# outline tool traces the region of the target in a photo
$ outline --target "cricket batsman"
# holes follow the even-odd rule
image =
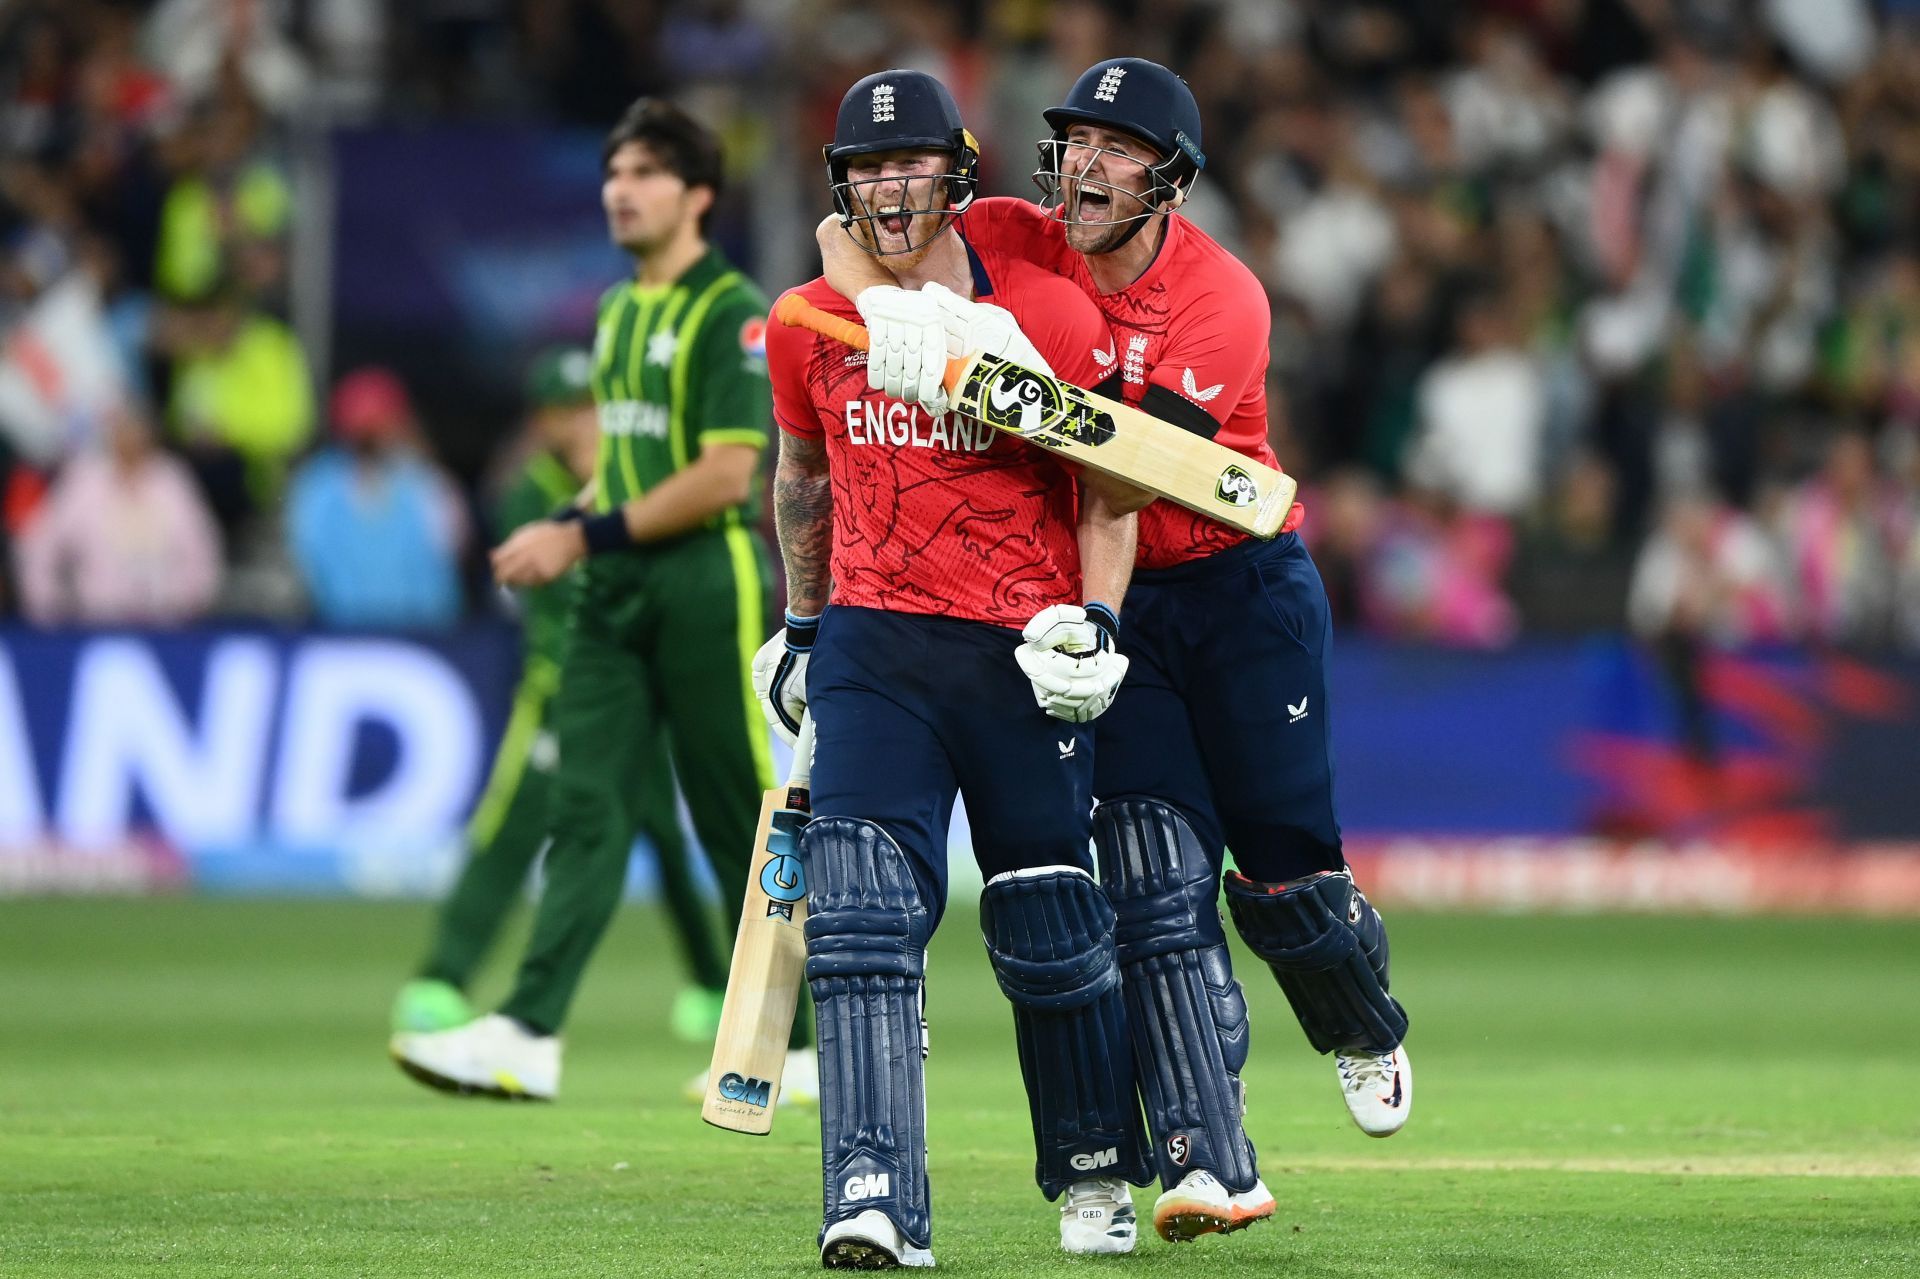
[[[926,1155],[923,995],[925,947],[945,907],[948,822],[956,793],[965,796],[982,876],[981,925],[999,984],[1010,1000],[1035,1137],[1037,1183],[1050,1200],[1097,1172],[1147,1181],[1113,938],[1114,915],[1091,864],[1092,729],[1127,670],[1114,648],[1118,610],[1133,561],[1133,519],[1046,454],[981,423],[903,403],[870,389],[865,365],[899,353],[876,345],[870,357],[798,328],[775,327],[768,341],[781,448],[774,486],[779,539],[788,574],[787,624],[755,661],[769,719],[789,734],[808,710],[817,729],[812,818],[802,839],[809,903],[806,972],[818,1015],[824,1224],[818,1242],[828,1269],[933,1265]],[[1072,378],[1092,377],[1111,338],[1096,308],[1070,283],[1005,252],[971,247],[952,226],[974,197],[977,150],[944,86],[924,73],[898,69],[863,78],[845,94],[826,156],[833,200],[850,242],[881,266],[895,292],[927,298],[926,360],[983,349]],[[1136,1232],[1131,1210],[1109,1198],[1062,1236],[1073,1251],[1127,1251]],[[847,318],[854,309],[819,278],[796,290],[805,300]],[[1028,671],[1060,692],[1065,722],[1042,713]]]
[[[1390,1136],[1405,1123],[1413,1095],[1404,1010],[1389,994],[1385,927],[1347,870],[1335,808],[1327,661],[1331,625],[1324,587],[1290,516],[1280,537],[1264,543],[1162,500],[1140,512],[1138,568],[1119,651],[1131,661],[1125,694],[1098,723],[1095,834],[1102,878],[1113,905],[1140,1086],[1164,1192],[1154,1206],[1155,1229],[1171,1242],[1241,1228],[1275,1211],[1242,1126],[1248,1030],[1245,1000],[1232,972],[1216,904],[1226,849],[1237,867],[1224,877],[1230,911],[1243,940],[1270,967],[1316,1051],[1333,1053],[1344,1099],[1356,1124],[1371,1136]],[[1116,339],[1091,387],[1271,465],[1265,395],[1270,320],[1265,292],[1247,268],[1177,212],[1204,165],[1199,110],[1187,85],[1163,65],[1121,57],[1093,65],[1045,118],[1052,131],[1039,145],[1044,208],[1008,198],[975,201],[961,229],[977,250],[1000,249],[1071,279],[1106,315]],[[933,309],[894,290],[822,225],[821,242],[835,288],[856,298],[876,348],[899,352],[868,371],[889,396],[940,405],[945,393],[920,360]]]

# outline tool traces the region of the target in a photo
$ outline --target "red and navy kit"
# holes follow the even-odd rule
[[[1112,707],[1096,722],[1095,794],[1103,801],[1143,795],[1171,803],[1185,815],[1218,868],[1229,847],[1242,874],[1272,884],[1344,865],[1334,794],[1329,692],[1324,668],[1332,634],[1324,585],[1297,533],[1301,510],[1296,505],[1280,537],[1265,543],[1163,500],[1141,512],[1138,568],[1125,601],[1120,649],[1132,663]],[[1132,286],[1101,295],[1082,257],[1067,246],[1064,226],[1032,204],[998,197],[975,202],[963,217],[963,233],[984,246],[1020,254],[1068,278],[1103,310],[1117,341],[1107,369],[1128,401],[1138,403],[1156,386],[1205,411],[1204,420],[1182,408],[1181,417],[1218,424],[1214,439],[1270,466],[1265,393],[1270,323],[1266,294],[1248,269],[1185,219],[1173,214],[1156,259]]]
[[[1268,303],[1264,290],[1244,265],[1185,218],[1169,215],[1165,240],[1148,270],[1127,289],[1101,294],[1082,257],[1068,246],[1063,225],[1029,201],[1001,197],[976,200],[962,219],[963,233],[978,247],[1011,253],[1067,277],[1101,308],[1115,338],[1114,348],[1103,352],[1098,377],[1082,386],[1115,385],[1126,402],[1136,404],[1155,385],[1201,408],[1216,425],[1211,438],[1268,466],[1278,466],[1267,436]],[[1207,556],[1243,541],[1247,535],[1165,500],[1141,512],[1138,566],[1159,569]],[[1298,506],[1285,524],[1289,531],[1300,522]]]
[[[1013,657],[1020,629],[1045,606],[1081,602],[1075,478],[1055,458],[1014,437],[951,413],[941,418],[868,389],[864,354],[798,327],[773,326],[768,333],[776,421],[792,436],[825,441],[833,498],[832,592],[807,669],[808,703],[817,732],[812,798],[815,817],[853,817],[880,824],[908,856],[921,897],[938,919],[946,897],[948,824],[956,793],[965,797],[982,877],[1042,866],[1076,865],[1090,872],[1093,730],[1047,718]],[[1070,281],[1003,253],[969,251],[976,300],[1005,306],[1058,376],[1090,382],[1112,338],[1098,310]],[[819,279],[795,291],[819,308],[857,320],[855,309]]]
[[[835,511],[831,566],[834,604],[962,618],[1018,629],[1049,604],[1080,602],[1075,485],[1070,472],[1049,454],[956,413],[938,417],[867,388],[865,354],[803,329],[775,325],[767,331],[775,416],[782,429],[799,437],[826,441]],[[982,251],[972,257],[976,300],[1006,307],[1060,378],[1083,385],[1099,380],[1097,360],[1113,343],[1102,316],[1071,283],[1003,252]],[[856,309],[820,278],[793,291],[817,307],[858,322]]]

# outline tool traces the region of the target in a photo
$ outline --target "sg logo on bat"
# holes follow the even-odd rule
[[[1239,465],[1228,465],[1219,476],[1216,493],[1220,499],[1236,507],[1252,505],[1259,497],[1258,488],[1251,475]]]
[[[1114,437],[1115,429],[1112,417],[1082,399],[1074,388],[997,357],[985,356],[978,359],[958,393],[955,406],[962,412],[1037,443],[1072,442],[1096,447]]]

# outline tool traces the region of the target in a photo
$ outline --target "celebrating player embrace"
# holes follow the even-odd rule
[[[1094,1168],[1146,1181],[1110,907],[1090,859],[1093,718],[1110,702],[1128,664],[1113,651],[1118,609],[1134,561],[1134,520],[1038,450],[979,423],[884,397],[868,387],[867,360],[892,366],[909,345],[878,344],[870,356],[800,329],[775,326],[768,339],[781,451],[775,478],[776,523],[788,574],[788,624],[754,663],[770,720],[785,734],[810,710],[817,735],[810,823],[802,839],[808,888],[807,973],[819,1020],[824,1213],[820,1256],[830,1269],[933,1264],[925,1140],[923,970],[925,946],[945,906],[947,827],[956,791],[966,798],[984,887],[980,917],[999,984],[1012,1003],[1043,1192],[1055,1199]],[[926,74],[892,70],[857,82],[843,100],[827,158],[835,204],[850,240],[885,269],[891,299],[926,303],[927,331],[914,337],[915,370],[945,363],[949,342],[963,352],[989,351],[1075,380],[1092,378],[1112,338],[1098,311],[1073,284],[1004,252],[972,250],[951,228],[973,197],[977,152],[946,89]],[[1126,1251],[1135,1223],[1121,1183],[1118,1196],[1070,1205],[1078,1251]],[[854,309],[818,279],[797,293],[845,317]]]
[[[1263,543],[1163,500],[1140,513],[1139,570],[1119,651],[1131,660],[1125,691],[1098,726],[1095,833],[1102,879],[1118,916],[1117,940],[1143,1097],[1164,1192],[1155,1206],[1155,1227],[1169,1240],[1237,1229],[1274,1212],[1241,1123],[1248,1023],[1216,908],[1225,850],[1238,868],[1225,879],[1232,916],[1244,940],[1271,968],[1316,1050],[1335,1053],[1346,1105],[1363,1131],[1385,1137],[1403,1125],[1412,1099],[1403,1010],[1387,992],[1387,943],[1382,923],[1347,871],[1334,804],[1326,660],[1330,631],[1326,591],[1290,517],[1278,539]],[[1118,344],[1103,354],[1096,389],[1271,465],[1265,397],[1269,328],[1266,295],[1247,268],[1176,212],[1204,165],[1198,107],[1185,83],[1160,64],[1124,57],[1091,66],[1047,118],[1037,174],[1049,208],[1009,199],[976,200],[960,229],[975,252],[1007,251],[1069,279],[1105,313]],[[934,309],[894,292],[822,225],[828,277],[857,303],[887,361],[869,370],[883,390],[908,401],[938,397],[918,361]]]

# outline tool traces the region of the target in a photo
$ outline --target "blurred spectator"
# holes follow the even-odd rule
[[[1614,533],[1615,485],[1613,473],[1603,460],[1589,452],[1575,459],[1565,472],[1556,494],[1522,526],[1512,576],[1514,598],[1526,628],[1544,632],[1619,631],[1625,624],[1626,595],[1633,562],[1630,545]]]
[[[1827,643],[1854,645],[1885,644],[1892,636],[1896,570],[1914,534],[1914,510],[1876,473],[1871,439],[1860,431],[1842,431],[1832,437],[1821,472],[1799,486],[1788,499],[1782,517],[1782,531],[1808,637]]]
[[[467,534],[464,507],[456,487],[425,455],[408,393],[395,375],[383,368],[364,368],[348,374],[336,385],[330,405],[335,444],[301,464],[290,483],[287,501],[288,544],[319,621],[337,627],[417,628],[449,625],[459,619],[462,605],[459,565]]]
[[[156,325],[156,345],[175,356],[169,417],[175,438],[181,443],[223,526],[231,532],[248,516],[275,505],[285,481],[286,465],[311,436],[314,412],[307,363],[300,344],[286,324],[254,308],[237,285],[225,285],[204,300],[171,309]]]
[[[157,447],[152,424],[144,410],[122,405],[108,413],[105,446],[84,451],[66,464],[37,514],[20,535],[15,547],[18,585],[25,614],[36,624],[176,624],[203,615],[211,605],[220,587],[221,553],[218,530],[186,466]]]
[[[1406,473],[1412,483],[1442,494],[1470,512],[1512,516],[1525,512],[1539,492],[1541,455],[1546,418],[1545,390],[1533,360],[1516,346],[1508,312],[1500,298],[1486,292],[1470,299],[1461,310],[1457,330],[1457,350],[1427,370],[1416,392],[1418,427],[1410,448]]]
[[[234,88],[201,101],[163,147],[166,161],[177,176],[166,192],[160,212],[154,282],[161,295],[184,303],[200,300],[218,288],[224,277],[241,279],[255,298],[270,298],[281,282],[277,257],[262,257],[260,250],[271,250],[287,232],[292,195],[276,161],[263,151],[259,109],[251,98]],[[256,250],[249,258],[242,251],[250,247]]]
[[[1508,644],[1516,637],[1519,617],[1502,584],[1513,554],[1513,534],[1507,522],[1495,516],[1457,509],[1439,493],[1426,493],[1393,507],[1363,572],[1362,613],[1374,630],[1393,637],[1455,646],[1493,648]]]
[[[1630,585],[1629,622],[1636,633],[1655,641],[1677,635],[1725,646],[1786,641],[1791,635],[1791,615],[1783,568],[1773,545],[1751,517],[1705,494],[1683,494],[1669,500],[1656,529],[1639,554]]]
[[[161,0],[148,20],[145,43],[150,54],[188,99],[208,92],[220,78],[234,77],[243,82],[248,92],[278,115],[296,108],[309,81],[304,58],[286,31],[295,5],[294,0]]]
[[[64,238],[41,226],[21,232],[0,264],[0,289],[10,312],[0,347],[0,431],[19,454],[46,465],[95,442],[102,415],[127,397],[130,378],[106,310],[106,263],[97,253],[76,263]]]

